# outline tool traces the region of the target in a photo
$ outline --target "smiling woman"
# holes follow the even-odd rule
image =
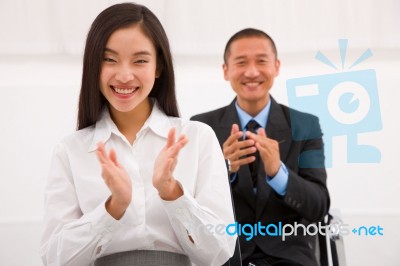
[[[138,130],[142,127],[146,117],[150,116],[151,110],[151,102],[148,96],[153,88],[156,77],[159,76],[157,72],[157,54],[152,42],[145,34],[139,25],[135,24],[120,29],[112,33],[106,45],[104,56],[104,60],[102,64],[100,78],[100,88],[102,95],[108,100],[111,117],[115,120],[119,121],[119,128],[131,144],[134,141]],[[126,124],[118,118],[122,115],[120,114],[129,115],[133,121],[139,121],[136,125],[129,122]],[[131,131],[129,127],[135,127]]]
[[[213,265],[221,265],[233,254],[236,236],[214,235],[193,230],[206,225],[230,224],[234,221],[230,192],[224,160],[215,135],[209,127],[201,123],[184,120],[178,117],[178,108],[176,103],[174,74],[168,40],[158,19],[146,7],[134,4],[118,4],[105,9],[94,21],[88,35],[85,49],[78,115],[78,131],[62,140],[55,149],[45,192],[45,229],[42,238],[41,253],[44,265],[161,265]]]
[[[154,84],[156,76],[156,65],[157,56],[156,51],[150,39],[144,33],[140,26],[135,24],[118,30],[112,34],[107,42],[101,72],[101,92],[110,104],[112,114],[119,112],[127,112],[132,111],[132,113],[150,113],[150,101],[148,96]],[[147,50],[142,50],[144,46]]]

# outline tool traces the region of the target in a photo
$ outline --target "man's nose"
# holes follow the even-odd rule
[[[255,77],[259,75],[259,71],[256,65],[254,64],[249,64],[246,69],[245,74],[246,77]]]

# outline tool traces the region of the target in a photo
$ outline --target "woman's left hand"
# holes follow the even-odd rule
[[[178,182],[172,175],[177,163],[177,158],[181,149],[185,146],[188,141],[186,137],[182,134],[176,142],[175,140],[176,128],[171,128],[168,134],[168,138],[166,146],[160,152],[155,161],[153,176],[153,185],[158,191],[161,198],[165,200],[174,200],[178,198],[183,195],[183,191]]]
[[[120,219],[123,215],[128,207],[131,201],[132,197],[132,184],[131,179],[126,171],[122,165],[118,162],[116,153],[114,149],[111,149],[109,153],[106,152],[104,143],[98,142],[97,155],[102,167],[102,176],[106,184],[112,193],[111,197],[107,200],[106,205],[106,210],[116,219]]]

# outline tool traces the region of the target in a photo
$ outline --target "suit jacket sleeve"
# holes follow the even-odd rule
[[[287,205],[301,216],[311,222],[315,222],[320,220],[325,216],[329,209],[330,202],[328,190],[326,184],[327,175],[324,165],[324,153],[321,128],[317,117],[306,115],[307,122],[306,125],[302,125],[302,130],[307,132],[302,132],[298,133],[296,126],[296,122],[292,123],[292,133],[293,139],[290,154],[288,154],[285,161],[289,174],[288,183],[286,193],[283,199]],[[304,121],[303,118],[298,121]],[[291,118],[296,120],[296,117]]]

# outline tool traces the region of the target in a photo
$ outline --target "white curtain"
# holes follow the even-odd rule
[[[363,47],[391,49],[400,47],[400,0],[320,0],[251,0],[247,1],[231,0],[140,0],[136,2],[146,5],[159,17],[169,36],[175,54],[194,55],[199,54],[220,55],[227,39],[235,32],[245,27],[256,27],[265,30],[275,39],[281,52],[315,51],[319,48],[336,49],[336,41],[338,37],[345,38],[351,37],[351,47],[356,48]],[[108,6],[122,1],[90,0],[0,0],[0,49],[2,54],[82,54],[85,37],[92,21],[99,12]]]

